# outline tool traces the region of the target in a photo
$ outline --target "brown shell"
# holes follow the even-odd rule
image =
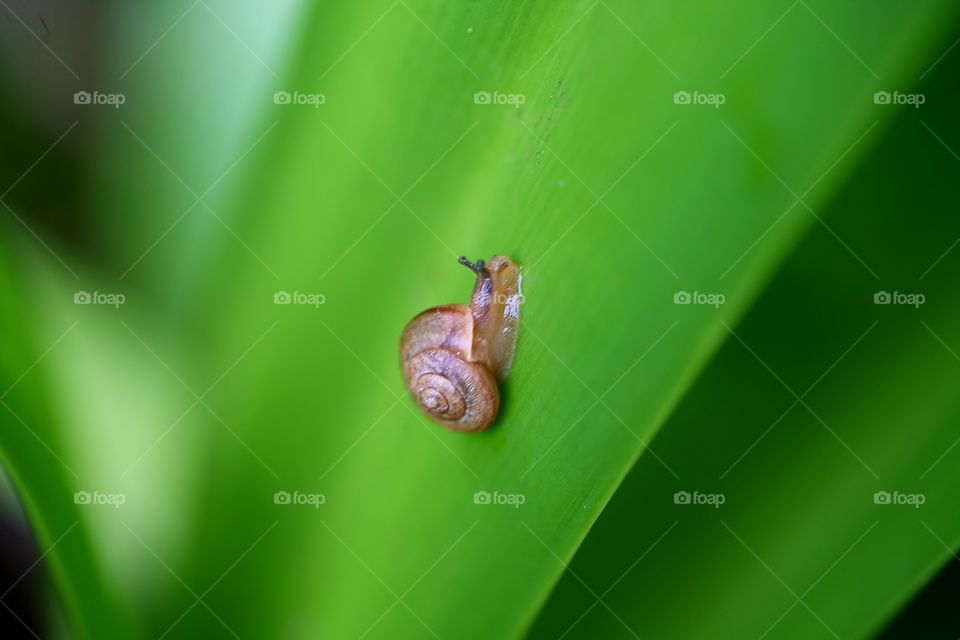
[[[455,353],[447,349],[437,347],[419,351],[406,364],[404,374],[408,382],[408,389],[423,412],[440,424],[454,430],[466,432],[478,431],[488,426],[496,416],[499,408],[499,395],[496,382],[488,368],[482,364],[464,361]]]

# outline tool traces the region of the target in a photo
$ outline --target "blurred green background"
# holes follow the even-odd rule
[[[0,331],[0,453],[3,468],[0,615],[10,637],[107,638],[956,638],[960,631],[949,601],[958,581],[954,552],[959,547],[960,303],[954,292],[960,267],[960,127],[957,123],[960,15],[953,3],[701,2],[376,0],[367,3],[247,2],[76,3],[2,0],[0,9],[2,152],[0,156]],[[494,427],[473,436],[443,431],[421,416],[406,395],[395,352],[405,322],[428,306],[467,301],[473,278],[455,260],[508,254],[523,267],[525,300],[517,356]],[[522,505],[477,503],[481,491]]]

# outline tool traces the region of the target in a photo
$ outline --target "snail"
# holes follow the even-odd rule
[[[429,309],[414,317],[404,329],[400,343],[400,358],[405,384],[420,409],[435,422],[454,431],[473,432],[483,430],[493,422],[499,410],[499,383],[505,379],[512,366],[519,323],[521,273],[515,263],[507,257],[494,255],[487,264],[482,259],[473,264],[463,256],[458,260],[477,275],[469,305],[444,305]]]

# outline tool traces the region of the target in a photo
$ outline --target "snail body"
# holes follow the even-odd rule
[[[400,359],[406,386],[421,410],[436,423],[456,431],[473,432],[486,428],[494,421],[499,409],[499,383],[505,379],[512,366],[519,324],[520,294],[520,269],[506,256],[492,256],[488,264],[479,259],[475,264],[461,257],[459,261],[477,274],[470,305],[443,305],[426,310],[409,322],[402,335],[400,345]]]

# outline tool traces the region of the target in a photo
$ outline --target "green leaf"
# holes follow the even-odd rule
[[[924,112],[902,109],[896,125],[823,216],[827,223],[804,242],[743,321],[651,446],[674,467],[681,479],[666,474],[654,459],[642,458],[604,512],[540,617],[531,637],[872,638],[944,563],[953,561],[960,534],[956,503],[960,367],[960,308],[955,293],[959,256],[946,251],[958,233],[956,175],[960,167],[943,144],[955,145],[960,136],[953,112],[957,58],[945,60],[921,90],[927,101]],[[920,306],[873,304],[878,291],[925,296]],[[719,505],[674,504],[674,492],[723,496]],[[837,240],[841,237],[881,278],[874,280]],[[924,190],[902,189],[903,184],[921,184]]]
[[[0,353],[0,425],[0,458],[32,527],[41,555],[29,571],[12,584],[4,585],[0,599],[19,586],[29,573],[48,571],[57,589],[58,604],[67,613],[74,636],[82,638],[131,637],[133,625],[111,586],[106,581],[92,548],[88,522],[84,520],[74,498],[79,476],[65,460],[68,456],[57,429],[48,391],[50,374],[45,357],[76,325],[66,318],[57,329],[61,334],[48,341],[37,336],[37,327],[30,324],[24,310],[38,304],[37,295],[14,275],[15,256],[23,260],[28,253],[16,242],[9,240],[11,227],[7,226],[3,250],[0,254],[0,299],[8,313],[0,314],[0,332],[4,337],[4,348]],[[46,629],[31,629],[21,620],[24,627],[10,632],[38,635]]]

